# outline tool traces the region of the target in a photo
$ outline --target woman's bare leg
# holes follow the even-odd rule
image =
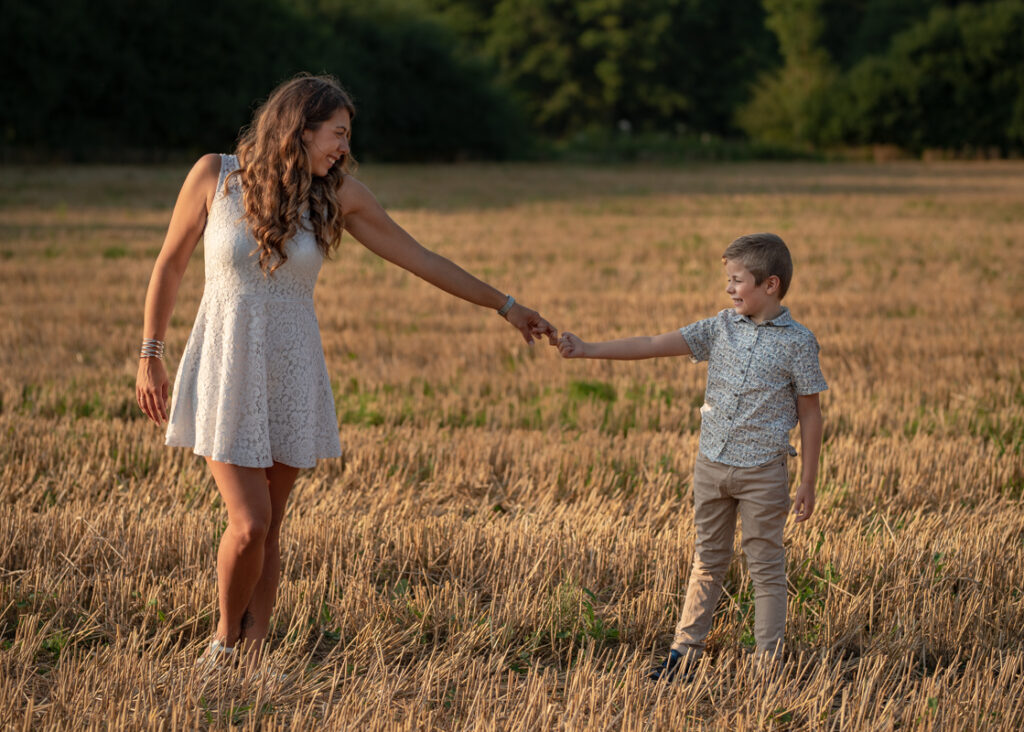
[[[260,468],[246,468],[208,459],[207,461],[228,512],[228,523],[219,546],[217,564],[220,615],[216,631],[216,638],[229,647],[233,647],[241,635],[242,617],[263,572],[265,545],[272,519],[272,503],[265,470]]]
[[[275,462],[272,467],[266,469],[265,474],[268,485],[271,505],[271,518],[264,545],[262,573],[246,609],[243,633],[245,641],[251,652],[260,649],[269,630],[269,623],[278,588],[281,568],[280,553],[280,531],[286,508],[287,502],[298,475],[298,468]]]

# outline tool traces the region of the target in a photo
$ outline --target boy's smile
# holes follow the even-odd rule
[[[755,285],[755,278],[739,260],[726,259],[725,264],[727,279],[726,292],[730,295],[736,314],[747,316],[756,323],[761,323],[778,315],[782,311],[778,295],[779,282],[777,276],[769,276],[759,285]]]

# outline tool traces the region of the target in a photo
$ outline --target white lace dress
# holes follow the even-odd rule
[[[227,193],[223,190],[225,177],[239,166],[235,156],[222,155],[220,177],[205,231],[205,288],[194,326],[182,356],[174,386],[166,445],[193,448],[194,453],[239,466],[270,467],[274,461],[301,468],[313,467],[317,459],[341,456],[336,414],[313,302],[314,288],[323,259],[311,230],[301,230],[287,245],[288,260],[270,276],[264,276],[253,252],[257,245],[246,226],[239,180],[233,177]]]

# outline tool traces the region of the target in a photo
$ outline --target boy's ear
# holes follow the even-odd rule
[[[777,293],[781,284],[780,278],[776,275],[770,275],[765,279],[766,289],[766,293],[771,294]]]

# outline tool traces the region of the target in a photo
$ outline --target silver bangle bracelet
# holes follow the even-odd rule
[[[509,294],[506,301],[497,311],[498,315],[505,317],[515,303],[514,297]]]
[[[155,358],[162,359],[165,352],[165,342],[155,339],[143,339],[142,346],[140,352],[140,358]]]

